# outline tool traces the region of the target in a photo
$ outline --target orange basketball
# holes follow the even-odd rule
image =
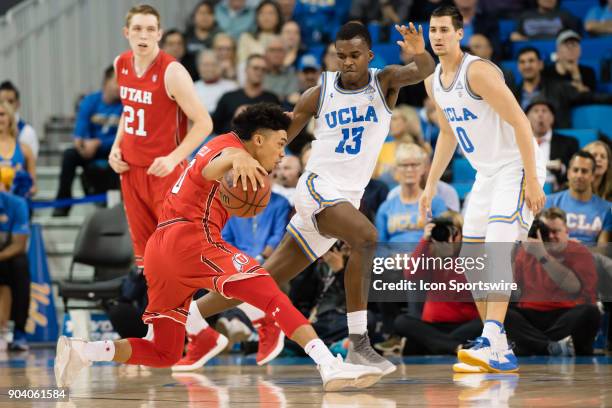
[[[248,218],[253,217],[263,211],[269,202],[271,194],[271,179],[265,176],[265,187],[258,186],[257,191],[253,191],[253,187],[249,179],[247,182],[247,191],[243,190],[242,182],[239,178],[236,185],[232,187],[233,177],[233,171],[229,170],[221,180],[218,195],[222,204],[231,216],[235,216]]]

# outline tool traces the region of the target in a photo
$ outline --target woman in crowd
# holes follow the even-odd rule
[[[612,201],[612,152],[609,146],[605,143],[601,141],[593,141],[583,148],[596,158],[595,178],[593,185],[593,192],[605,200]]]
[[[29,146],[23,143],[18,142],[17,137],[18,132],[15,117],[15,113],[11,105],[3,101],[0,104],[0,189],[11,192],[17,195],[27,197],[34,195],[36,191],[35,175],[36,163],[33,153]]]
[[[217,57],[217,60],[222,72],[222,78],[230,80],[237,80],[236,46],[234,40],[228,35],[224,33],[218,33],[213,40],[213,49]]]
[[[213,3],[209,0],[203,0],[193,10],[185,35],[187,52],[195,57],[201,50],[210,49],[213,47],[213,41],[216,35],[221,31],[218,26],[215,19]]]
[[[264,54],[268,40],[272,37],[280,34],[283,23],[280,7],[275,1],[269,0],[263,0],[257,8],[255,16],[256,20],[256,29],[254,33],[242,33],[238,42],[238,63],[244,63],[251,54]]]

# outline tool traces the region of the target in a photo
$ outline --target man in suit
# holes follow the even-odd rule
[[[553,132],[553,126],[555,119],[555,109],[551,102],[546,99],[540,97],[535,99],[526,107],[526,113],[529,120],[541,154],[546,161],[547,165],[547,174],[546,183],[553,183],[555,191],[559,189],[566,183],[567,179],[566,175],[569,162],[573,154],[579,150],[579,145],[577,140],[573,137],[563,136]]]

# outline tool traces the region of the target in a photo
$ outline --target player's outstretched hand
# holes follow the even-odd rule
[[[534,179],[534,180],[526,182],[525,193],[525,200],[527,207],[531,210],[533,214],[539,213],[544,207],[546,201],[546,197],[542,188],[538,181]]]
[[[264,187],[265,185],[265,177],[268,173],[261,165],[258,161],[249,155],[245,154],[235,158],[232,165],[233,171],[233,187],[237,184],[239,178],[245,192],[247,189],[247,180],[250,180],[253,187],[253,191],[257,191],[258,184]]]
[[[113,146],[110,152],[108,161],[110,166],[116,173],[120,174],[124,172],[129,170],[129,165],[124,161],[122,159],[121,148]]]
[[[435,191],[431,191],[431,189],[426,186],[426,187],[421,196],[419,200],[419,218],[418,223],[425,226],[426,220],[431,217],[431,205],[433,198],[435,195]]]
[[[172,157],[168,155],[168,156],[157,157],[150,166],[147,170],[147,175],[153,175],[159,177],[164,177],[170,174],[174,169],[178,163]]]
[[[395,25],[396,30],[402,35],[403,39],[402,41],[397,41],[397,43],[402,49],[402,51],[410,55],[422,54],[425,50],[425,43],[422,26],[420,24],[417,30],[412,22],[410,22],[408,28],[404,25]]]

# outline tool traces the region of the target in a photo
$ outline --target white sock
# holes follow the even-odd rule
[[[367,310],[363,310],[361,311],[351,312],[347,313],[347,317],[348,331],[349,334],[363,334],[367,332]]]
[[[239,309],[243,311],[250,320],[252,322],[260,319],[264,317],[265,313],[261,310],[247,303],[243,303],[238,306]]]
[[[318,338],[308,341],[304,348],[305,352],[310,356],[317,365],[328,364],[332,362],[334,358],[331,352],[323,342]]]
[[[112,361],[115,354],[115,346],[113,341],[106,340],[107,341],[86,342],[83,348],[82,353],[82,357],[83,357],[90,361]]]
[[[508,348],[507,340],[505,332],[503,329],[503,325],[499,322],[494,320],[486,320],[484,325],[483,330],[482,336],[489,339],[492,347],[498,350],[507,350]]]
[[[195,335],[205,329],[209,327],[208,323],[206,321],[202,316],[198,308],[196,301],[192,301],[189,308],[189,313],[186,324],[186,330],[189,335]]]

